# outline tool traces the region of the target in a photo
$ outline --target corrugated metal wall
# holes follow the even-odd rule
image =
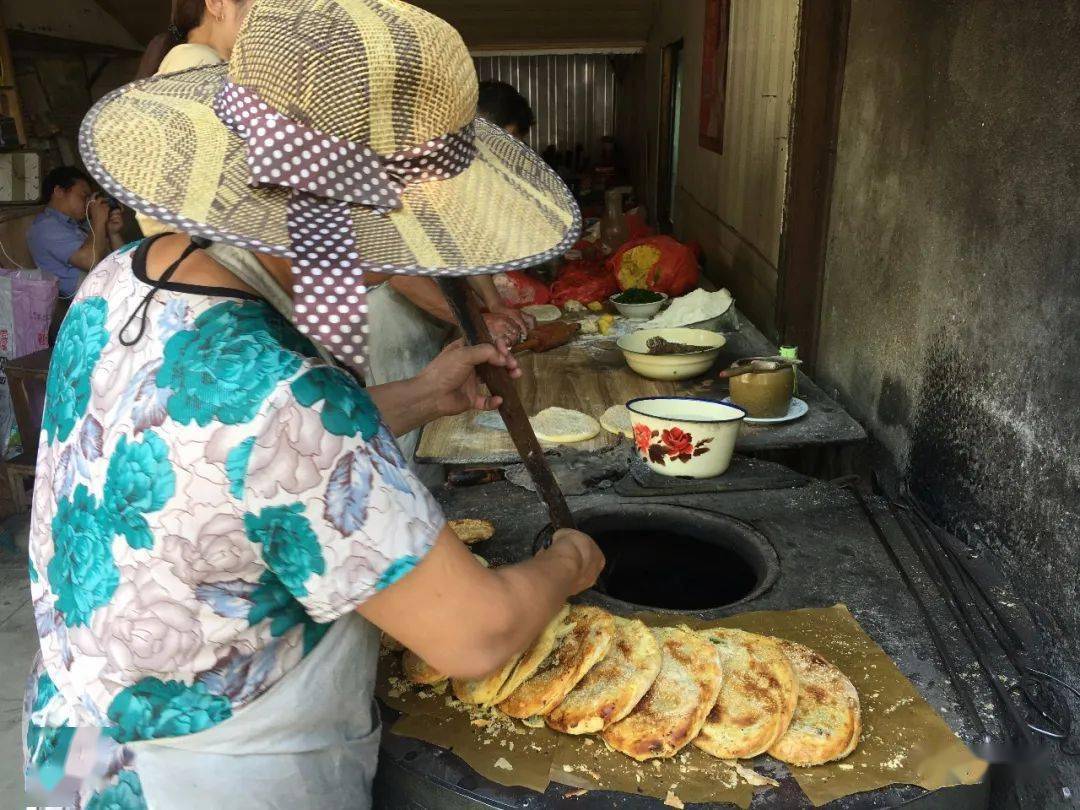
[[[549,54],[545,55],[506,55],[474,58],[480,80],[501,80],[513,85],[531,102],[537,121],[526,142],[538,152],[553,144],[561,150],[573,150],[578,143],[592,159],[596,160],[600,137],[615,134],[615,123],[618,112],[618,96],[616,79],[607,54]]]

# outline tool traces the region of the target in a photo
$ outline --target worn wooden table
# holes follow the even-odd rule
[[[524,373],[518,384],[523,403],[530,415],[554,405],[577,410],[599,417],[609,406],[638,397],[661,395],[699,396],[720,399],[728,395],[727,382],[716,379],[716,372],[742,357],[776,354],[776,348],[741,315],[739,332],[726,333],[727,342],[713,370],[699,378],[680,382],[649,381],[629,369],[613,339],[580,338],[571,344],[539,355],[530,353],[519,356]],[[798,396],[809,404],[809,414],[795,422],[772,426],[744,425],[735,451],[752,455],[767,455],[773,452],[844,446],[866,440],[865,430],[814,382],[800,372],[798,382]],[[474,412],[435,421],[424,429],[414,458],[420,463],[451,465],[501,465],[520,461],[507,432],[477,426]],[[603,431],[597,439],[563,447],[578,451],[597,451],[616,445],[622,438]]]

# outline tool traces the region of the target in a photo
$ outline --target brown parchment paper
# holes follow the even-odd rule
[[[695,628],[726,626],[788,639],[816,649],[849,677],[860,693],[863,729],[859,747],[845,761],[812,768],[790,768],[794,777],[811,802],[818,806],[845,796],[897,784],[914,784],[929,790],[981,781],[987,765],[969,751],[878,645],[860,627],[845,605],[828,608],[748,613],[718,621],[696,622],[670,615],[642,614],[637,617],[652,625],[688,624]],[[405,715],[392,729],[392,733],[417,738],[453,750],[477,772],[499,784],[545,790],[550,780],[576,788],[613,790],[648,795],[665,801],[671,795],[686,803],[727,802],[748,808],[754,792],[771,788],[750,785],[732,764],[714,759],[690,746],[672,760],[638,763],[607,749],[599,738],[562,736],[545,728],[530,729],[491,712],[493,719],[472,717],[446,695],[424,695],[401,681],[397,654],[382,658],[379,679],[379,697]],[[741,765],[762,772],[769,759],[765,757]]]

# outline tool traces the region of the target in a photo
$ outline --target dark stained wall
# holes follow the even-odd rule
[[[818,374],[868,426],[895,467],[971,543],[993,546],[1025,593],[1046,608],[1077,652],[1080,635],[1080,89],[1080,1],[999,4],[974,0],[853,0],[828,253]]]

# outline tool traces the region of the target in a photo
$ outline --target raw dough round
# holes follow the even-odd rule
[[[563,444],[587,441],[597,436],[601,429],[599,422],[592,417],[582,412],[558,407],[549,407],[530,419],[532,425],[538,439],[546,442]]]
[[[608,408],[600,418],[600,423],[604,430],[617,435],[622,435],[628,438],[633,438],[632,418],[631,413],[625,405],[618,404]]]
[[[546,305],[535,305],[523,307],[522,312],[530,315],[539,323],[545,323],[555,321],[562,317],[562,312],[557,306],[544,304]]]

